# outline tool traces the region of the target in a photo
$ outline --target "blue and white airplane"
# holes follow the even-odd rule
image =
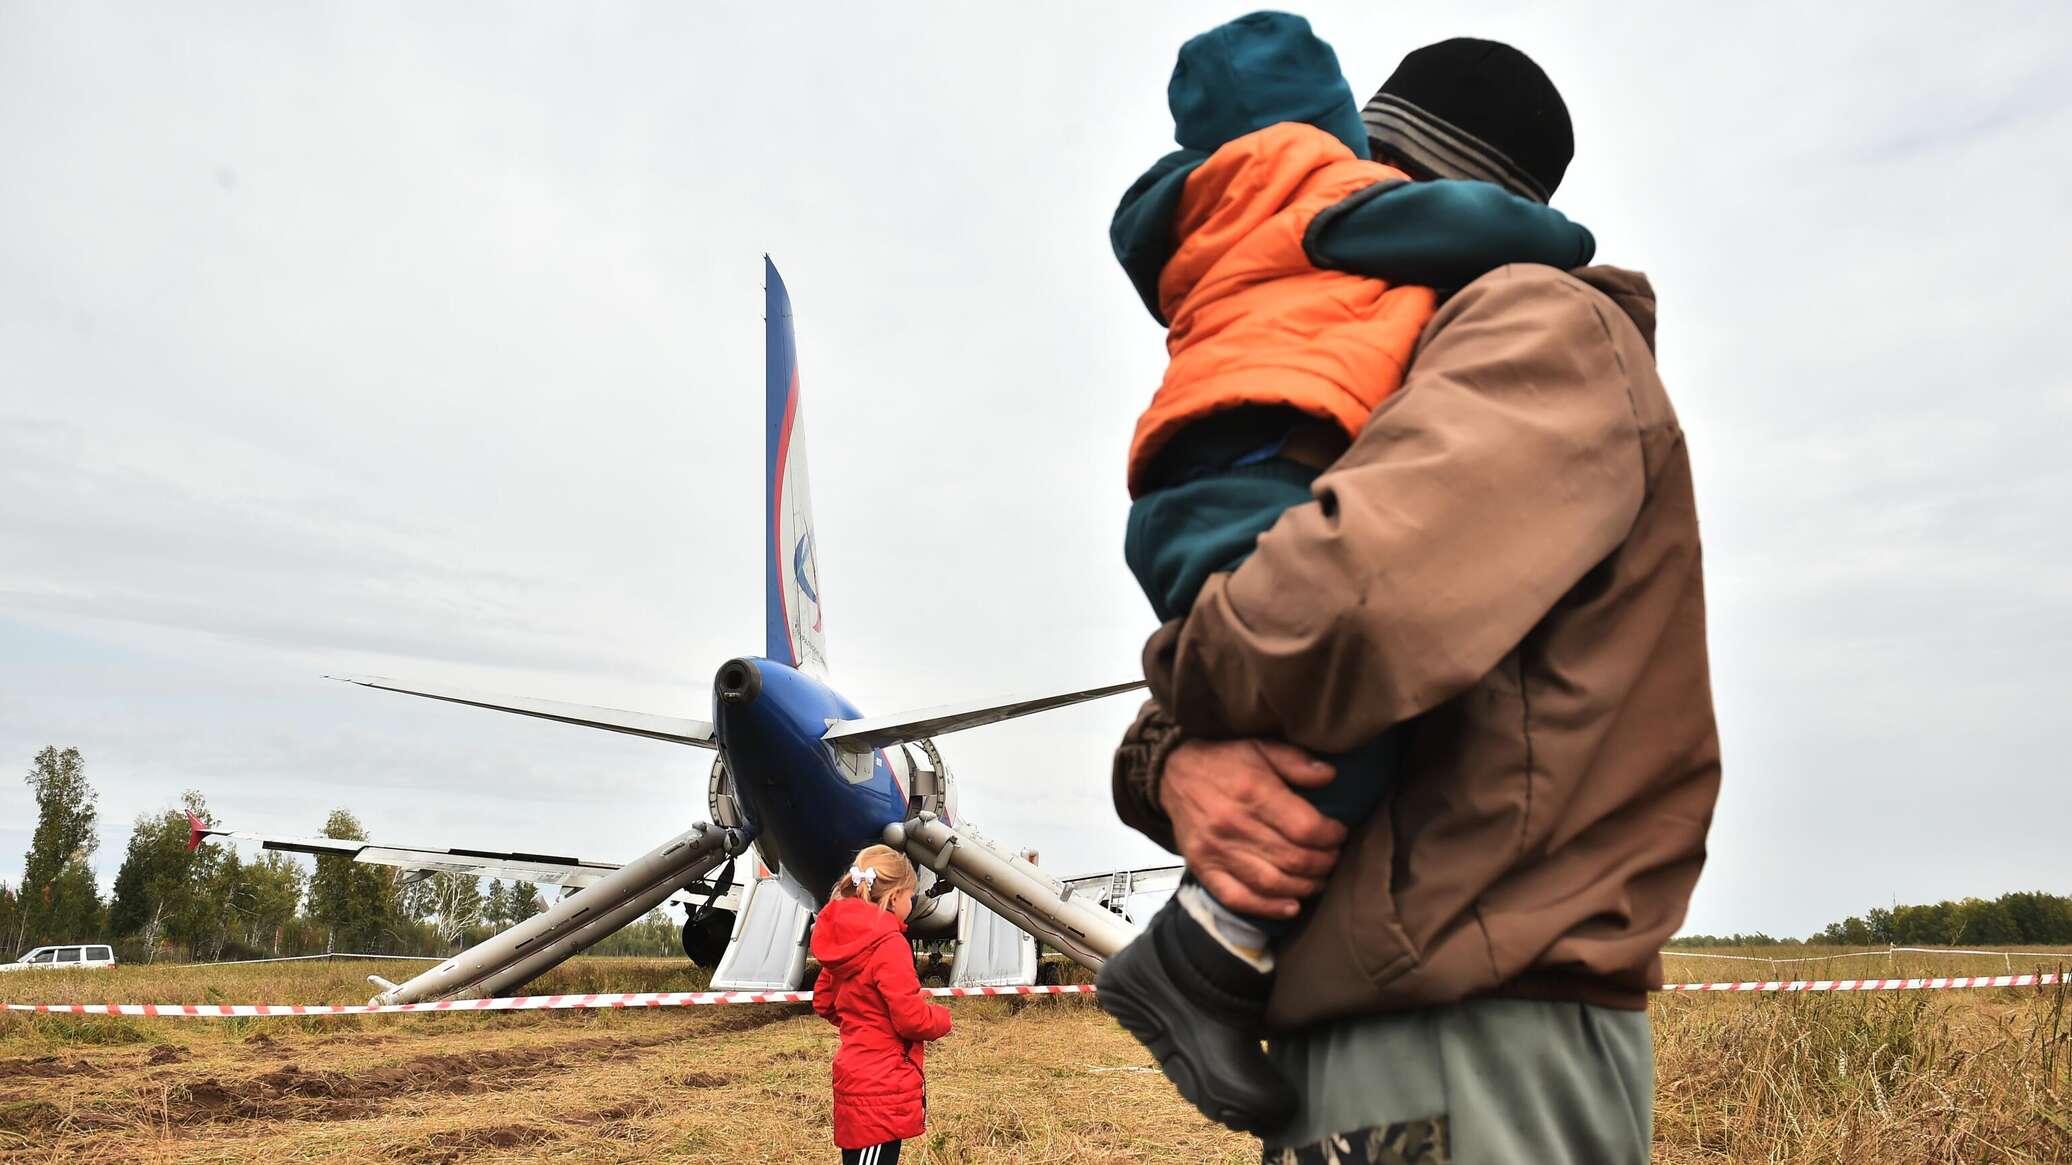
[[[994,984],[1030,980],[1036,971],[1034,938],[1059,943],[1057,928],[1027,913],[1027,899],[1053,896],[1128,917],[1141,915],[1144,900],[1175,885],[1179,867],[1115,871],[1059,883],[1035,875],[1028,863],[983,841],[958,817],[954,783],[932,737],[1137,689],[1142,681],[867,717],[830,685],[790,299],[782,279],[766,258],[765,642],[762,655],[729,659],[716,671],[710,721],[485,694],[376,677],[339,677],[355,684],[717,751],[709,783],[710,822],[624,867],[551,855],[405,847],[218,830],[195,822],[193,844],[212,835],[252,840],[268,848],[346,857],[407,870],[406,879],[445,873],[509,878],[580,889],[540,917],[486,942],[422,978],[428,981],[387,999],[475,992],[533,975],[589,945],[677,892],[706,899],[684,925],[685,954],[715,968],[714,986],[750,989],[794,986],[802,970],[809,917],[859,849],[888,838],[888,828],[931,821],[957,837],[933,849],[912,841],[927,889],[910,927],[916,938],[958,940],[960,979]],[[960,845],[969,854],[989,849],[1001,863],[962,882],[948,869]],[[1013,922],[933,881],[938,871],[1016,916]],[[733,885],[733,858],[751,846],[754,876]]]

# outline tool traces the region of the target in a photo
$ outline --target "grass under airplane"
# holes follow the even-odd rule
[[[399,986],[380,979],[382,1003],[486,995],[517,987],[681,892],[706,899],[683,924],[686,956],[713,969],[714,989],[791,989],[802,983],[811,917],[859,848],[882,841],[909,852],[921,872],[923,889],[909,924],[914,938],[957,941],[950,977],[955,984],[1004,985],[1035,982],[1038,939],[1095,968],[1134,934],[1132,898],[1174,887],[1180,867],[1114,871],[1059,883],[1014,852],[983,840],[959,819],[953,780],[931,737],[1133,690],[1140,682],[866,718],[829,685],[789,295],[766,257],[765,655],[730,659],[716,672],[712,722],[486,694],[375,677],[338,677],[366,686],[717,751],[708,786],[711,817],[624,866],[539,854],[384,846],[348,840],[285,837],[218,829],[195,820],[190,847],[213,835],[252,841],[270,849],[337,856],[404,869],[409,880],[441,872],[518,879],[572,890],[544,913],[512,927]],[[734,862],[753,849],[753,875],[734,885]]]

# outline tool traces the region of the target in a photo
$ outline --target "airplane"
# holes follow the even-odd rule
[[[569,891],[553,906],[400,985],[376,978],[379,1004],[486,995],[520,985],[681,893],[704,900],[687,914],[682,936],[686,957],[711,968],[717,990],[793,989],[802,984],[811,918],[860,848],[882,842],[908,851],[923,882],[908,928],[915,940],[954,940],[951,985],[1023,985],[1037,980],[1039,939],[1094,970],[1133,936],[1141,920],[1179,881],[1181,866],[1118,870],[1060,881],[972,829],[958,813],[955,783],[933,737],[1139,689],[1142,681],[866,717],[830,685],[790,297],[774,264],[765,255],[765,641],[762,655],[728,659],[715,673],[710,721],[506,696],[370,676],[333,677],[353,684],[714,751],[708,784],[709,817],[625,865],[546,854],[410,847],[232,831],[191,820],[190,848],[211,837],[242,839],[276,850],[343,857],[405,870],[405,882],[440,872],[524,880]],[[735,859],[750,858],[751,873],[735,884]]]

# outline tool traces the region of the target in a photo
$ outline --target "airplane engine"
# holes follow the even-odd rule
[[[715,908],[705,912],[703,917],[694,909],[687,918],[682,929],[682,946],[685,954],[695,965],[708,968],[716,967],[726,950],[736,919],[735,911]]]

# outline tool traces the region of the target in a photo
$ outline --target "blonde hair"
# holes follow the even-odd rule
[[[916,888],[918,880],[913,865],[905,854],[881,844],[868,847],[858,853],[850,870],[839,878],[830,891],[829,899],[858,898],[883,908],[897,892]]]

